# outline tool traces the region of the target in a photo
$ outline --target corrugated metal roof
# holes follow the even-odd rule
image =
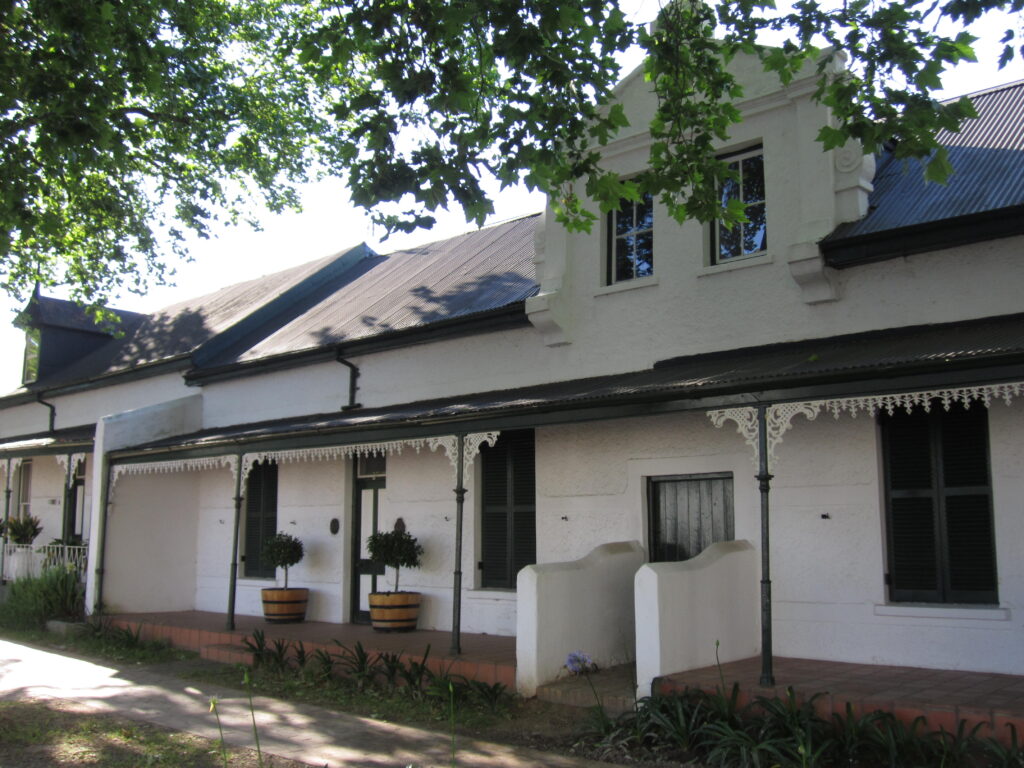
[[[611,404],[694,399],[843,382],[855,390],[857,381],[937,371],[943,374],[961,370],[980,370],[988,366],[1024,363],[1024,313],[975,321],[904,328],[750,348],[669,360],[643,371],[444,398],[375,409],[367,409],[213,429],[136,447],[141,450],[176,447],[201,448],[226,443],[247,442],[306,434],[394,427],[425,420],[443,422],[450,419],[595,407]]]
[[[282,293],[315,274],[336,260],[340,254],[333,254],[324,258],[251,280],[228,286],[212,293],[178,302],[148,315],[136,316],[139,320],[133,329],[120,338],[114,339],[75,363],[38,382],[38,387],[51,387],[66,383],[86,380],[117,371],[134,368],[186,355],[218,334],[264,306]]]
[[[539,215],[533,215],[441,241],[375,258],[370,266],[317,305],[240,355],[236,360],[249,360],[354,340],[499,308],[521,301],[537,291],[534,263],[534,237]]]
[[[870,212],[864,219],[839,226],[826,240],[832,241],[1024,204],[1024,80],[1014,83],[969,95],[980,117],[964,122],[959,133],[942,130],[937,135],[937,141],[948,149],[954,171],[947,185],[924,182],[922,167],[917,161],[897,161],[890,153],[879,158],[873,190],[869,197]]]

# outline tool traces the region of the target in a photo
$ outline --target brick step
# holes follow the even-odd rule
[[[236,644],[229,643],[203,645],[199,650],[200,657],[206,660],[222,663],[252,665],[253,661],[252,653]]]

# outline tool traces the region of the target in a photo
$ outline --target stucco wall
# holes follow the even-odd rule
[[[989,412],[992,475],[1000,606],[954,606],[889,603],[884,582],[885,564],[884,504],[876,422],[872,419],[843,417],[837,421],[824,415],[809,424],[799,417],[779,450],[772,493],[772,542],[775,650],[778,655],[870,663],[1024,673],[1024,657],[1020,652],[1024,626],[1021,603],[1024,598],[1024,581],[1017,545],[1024,535],[1024,517],[1021,506],[1021,435],[1024,428],[1024,409],[995,402]]]
[[[107,554],[104,579],[104,605],[109,612],[193,610],[196,579],[196,539],[198,527],[198,478],[196,473],[171,474],[122,476],[117,482],[107,521]]]
[[[126,382],[60,396],[52,395],[44,398],[55,406],[55,427],[59,429],[92,424],[104,416],[144,407],[169,400],[195,394],[195,390],[185,386],[180,373],[171,373],[130,382]],[[50,410],[36,402],[3,409],[0,421],[0,437],[46,432],[49,427]]]

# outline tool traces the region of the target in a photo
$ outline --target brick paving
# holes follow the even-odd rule
[[[655,680],[654,691],[662,693],[680,691],[687,687],[712,691],[720,687],[723,676],[729,691],[734,682],[739,683],[741,703],[747,704],[757,696],[784,696],[788,687],[792,687],[801,701],[817,693],[824,694],[814,701],[816,709],[824,716],[846,712],[846,703],[850,702],[858,714],[879,709],[892,712],[907,724],[922,714],[927,718],[929,729],[954,731],[960,719],[968,720],[969,727],[981,722],[980,736],[995,736],[1005,741],[1009,736],[1008,724],[1013,724],[1019,735],[1024,734],[1024,676],[990,673],[859,664],[792,658],[775,658],[773,668],[776,685],[768,688],[760,686],[761,658],[754,657],[734,662],[678,673]]]
[[[251,656],[243,642],[258,629],[264,632],[268,645],[277,639],[303,643],[306,651],[313,654],[318,648],[334,653],[339,652],[338,642],[351,649],[358,641],[369,652],[402,653],[407,660],[421,660],[430,645],[427,664],[433,671],[459,675],[491,684],[500,682],[515,691],[515,637],[461,633],[461,655],[450,653],[451,632],[419,630],[406,633],[380,633],[365,625],[327,623],[310,621],[294,624],[272,624],[257,616],[236,616],[234,631],[226,630],[226,615],[210,612],[186,611],[172,612],[118,614],[107,617],[116,625],[140,631],[143,639],[164,639],[176,647],[198,652],[202,658],[225,663],[251,663]]]

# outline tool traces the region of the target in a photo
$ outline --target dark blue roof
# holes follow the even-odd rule
[[[869,200],[870,212],[861,220],[841,225],[826,240],[831,241],[846,239],[1018,206],[1024,204],[1024,80],[969,95],[979,116],[964,123],[958,133],[943,130],[936,137],[941,145],[947,147],[954,172],[947,184],[925,183],[921,165],[916,161],[897,161],[890,152],[880,157]]]

